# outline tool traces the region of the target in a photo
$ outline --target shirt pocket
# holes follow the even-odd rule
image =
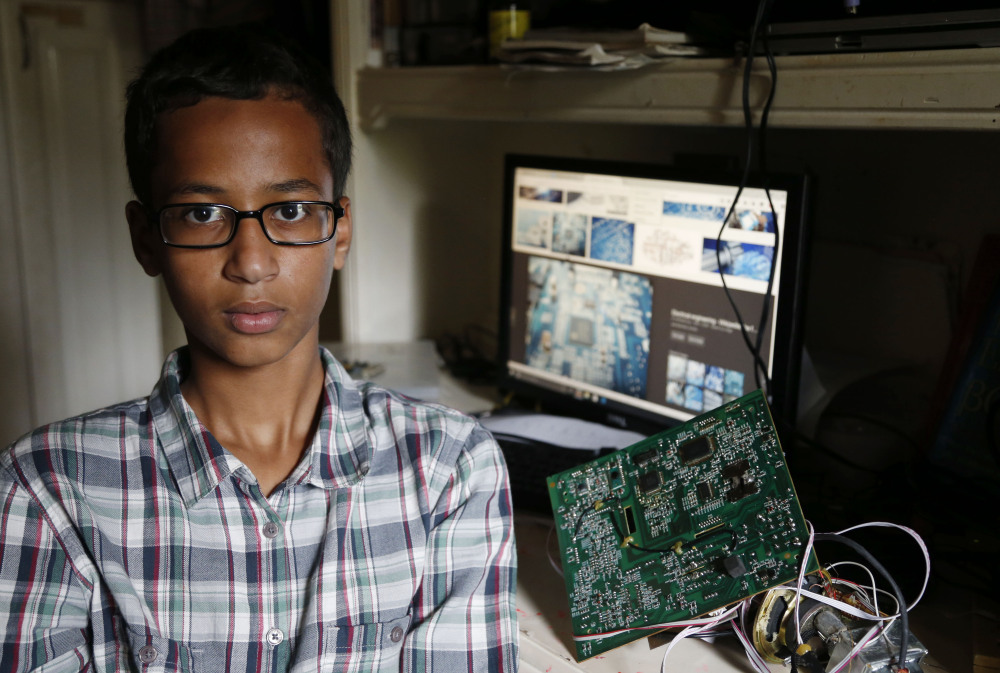
[[[336,665],[338,670],[365,671],[399,670],[400,655],[412,618],[408,615],[390,621],[354,624],[349,626],[324,626],[322,663],[321,670],[333,670],[329,667]]]
[[[129,629],[128,636],[130,647],[129,659],[133,670],[143,673],[193,673],[194,670],[190,648],[178,641]]]
[[[47,661],[39,667],[31,669],[33,673],[78,673],[84,668],[81,668],[82,664],[90,665],[89,654],[82,651],[82,648],[77,648],[64,653],[53,659]]]

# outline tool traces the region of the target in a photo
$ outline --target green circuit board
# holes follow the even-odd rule
[[[655,625],[698,617],[798,578],[799,558],[809,535],[765,398],[759,390],[632,446],[547,478],[562,561],[577,652],[580,661],[656,632]],[[819,568],[814,557],[809,559],[808,572]]]

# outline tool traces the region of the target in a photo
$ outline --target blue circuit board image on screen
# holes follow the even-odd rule
[[[716,255],[716,240],[705,238],[704,242],[702,262],[702,270],[718,273],[720,268],[725,275],[743,277],[763,281],[767,281],[769,277],[774,253],[774,246],[726,241],[722,241]]]
[[[721,222],[726,214],[726,208],[721,206],[713,206],[701,204],[667,201],[663,201],[663,214],[669,216],[684,217],[684,218],[717,222]]]
[[[646,394],[650,323],[652,307],[652,286],[647,279],[637,275],[558,260],[531,256],[529,260],[529,298],[526,332],[526,364],[553,373],[640,398]]]
[[[746,209],[736,212],[727,222],[727,227],[737,229],[741,229],[751,231],[771,233],[775,233],[775,221],[773,212]]]
[[[582,257],[585,252],[587,228],[587,215],[561,212],[556,212],[553,219],[553,237],[552,248],[554,252],[564,253]]]
[[[591,227],[591,246],[590,257],[597,260],[628,265],[632,265],[634,241],[634,224],[626,221],[599,217],[593,217]]]
[[[708,411],[720,406],[725,402],[744,394],[745,373],[739,371],[726,369],[717,365],[708,364],[678,352],[671,352],[668,358],[667,373],[666,402],[696,412]]]

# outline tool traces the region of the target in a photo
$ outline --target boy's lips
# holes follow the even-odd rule
[[[231,324],[236,331],[247,334],[256,334],[269,332],[276,328],[284,316],[285,310],[266,302],[244,302],[227,309],[225,312]]]

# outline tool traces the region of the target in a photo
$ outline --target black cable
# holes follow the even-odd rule
[[[734,215],[740,197],[748,182],[750,170],[755,156],[752,112],[749,101],[750,78],[758,37],[773,0],[761,0],[758,6],[745,59],[742,87],[742,104],[747,135],[747,155],[743,174],[734,199],[724,218],[716,238],[716,258],[723,290],[737,318],[743,340],[754,359],[754,377],[757,387],[763,389],[766,396],[770,397],[771,381],[761,354],[763,334],[770,309],[770,300],[778,253],[778,235],[777,216],[765,181],[765,190],[775,223],[775,244],[772,256],[767,292],[764,297],[761,322],[759,323],[756,343],[751,339],[744,319],[726,282],[721,256],[722,238],[726,225]],[[769,68],[772,78],[771,87],[762,113],[760,134],[762,140],[766,129],[766,121],[775,92],[776,70],[773,57],[767,48]]]
[[[900,611],[900,653],[897,668],[906,668],[909,635],[907,606],[901,590],[896,582],[888,572],[867,549],[855,541],[845,536],[833,533],[819,533],[815,535],[815,541],[832,541],[841,543],[851,548],[886,579],[893,591]]]
[[[768,97],[763,108],[758,133],[758,168],[771,212],[775,222],[774,231],[775,237],[767,287],[764,297],[755,348],[759,361],[765,329],[769,317],[772,300],[772,294],[780,247],[780,231],[778,225],[778,216],[772,200],[768,185],[766,163],[766,138],[767,124],[777,85],[777,67],[765,32],[762,38],[771,81]],[[768,389],[764,392],[769,392],[770,383],[766,369],[762,372],[768,382]]]

